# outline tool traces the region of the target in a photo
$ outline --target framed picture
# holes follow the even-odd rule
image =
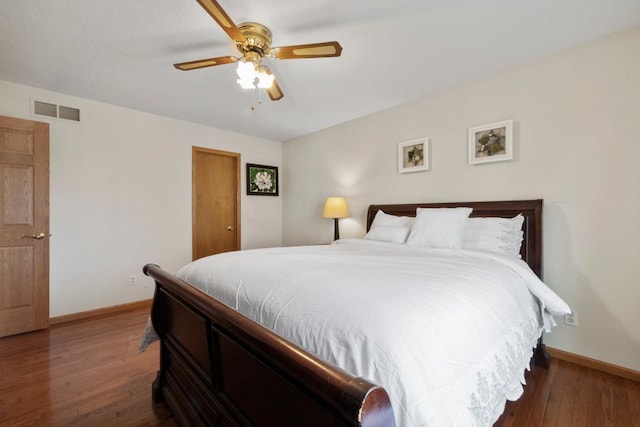
[[[469,157],[469,164],[478,164],[509,160],[513,159],[513,120],[509,120],[473,127],[469,129],[468,153]]]
[[[279,186],[278,177],[278,168],[279,167],[246,163],[246,175],[247,195],[257,195],[278,196],[279,194],[278,190]]]
[[[429,148],[429,137],[420,139],[398,143],[398,169],[399,173],[403,173],[423,171],[429,170],[430,159]]]

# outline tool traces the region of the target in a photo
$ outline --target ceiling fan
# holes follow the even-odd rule
[[[219,4],[214,0],[196,0],[229,36],[234,42],[242,56],[238,58],[231,56],[225,56],[198,60],[174,64],[175,68],[185,71],[237,62],[238,83],[245,89],[264,88],[273,102],[282,99],[284,95],[273,74],[267,66],[261,64],[263,57],[269,57],[277,59],[291,59],[337,57],[341,56],[342,46],[336,41],[278,47],[271,47],[272,33],[266,26],[253,22],[240,23],[236,26]]]

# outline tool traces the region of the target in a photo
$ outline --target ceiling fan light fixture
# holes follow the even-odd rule
[[[236,71],[238,77],[237,82],[242,88],[247,89],[253,89],[255,81],[258,75],[255,64],[252,62],[241,60],[238,64]]]
[[[257,76],[258,72],[254,63],[245,61],[244,60],[240,60],[237,67],[236,72],[239,78],[239,79],[249,81],[249,80],[253,81]]]
[[[237,82],[243,89],[251,89],[260,88],[267,89],[272,87],[275,77],[265,66],[256,66],[253,61],[239,60],[236,72],[238,77]]]
[[[275,77],[272,73],[268,72],[264,67],[259,67],[257,76],[258,80],[257,87],[265,89],[272,88]]]
[[[240,79],[237,79],[237,83],[244,89],[254,89],[255,87],[253,81],[249,81]]]

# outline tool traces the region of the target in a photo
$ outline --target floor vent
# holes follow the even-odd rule
[[[78,122],[80,122],[80,110],[77,108],[68,107],[35,100],[33,102],[33,112],[35,115],[39,115],[68,120]]]

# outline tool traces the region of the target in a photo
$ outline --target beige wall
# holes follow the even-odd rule
[[[244,162],[281,165],[281,144],[172,119],[11,83],[0,81],[0,115],[50,122],[50,184],[51,242],[50,268],[51,272],[51,315],[55,316],[125,303],[151,297],[153,292],[152,281],[140,272],[144,264],[152,261],[173,272],[191,260],[191,147],[196,145],[241,153],[242,164],[242,248],[280,246],[282,237],[281,222],[281,197],[245,196]],[[31,116],[29,106],[31,97],[39,100],[81,108],[80,124]],[[138,286],[129,287],[129,275],[138,275]]]
[[[283,240],[286,245],[327,242],[332,239],[332,221],[320,217],[325,196],[346,195],[353,217],[341,221],[342,237],[362,237],[368,203],[519,199],[544,198],[544,280],[578,312],[579,322],[577,329],[561,324],[546,340],[550,346],[640,371],[640,227],[640,131],[640,28],[586,44],[540,61],[442,93],[284,143],[283,148],[284,175]],[[506,119],[514,119],[515,157],[514,161],[471,166],[467,164],[467,128]],[[422,137],[431,137],[432,171],[410,174],[397,174],[397,143]]]

